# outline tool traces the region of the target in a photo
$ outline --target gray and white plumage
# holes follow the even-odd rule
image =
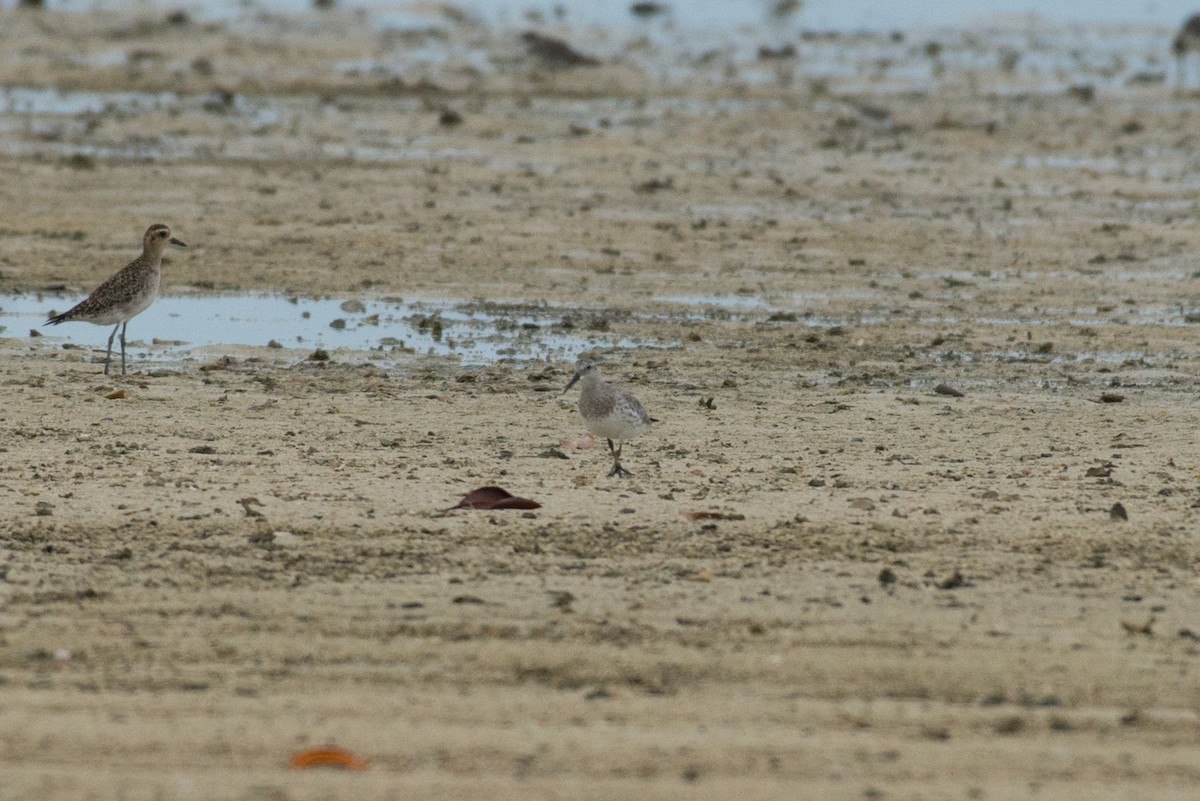
[[[565,388],[564,393],[577,383],[581,384],[578,411],[589,431],[596,436],[606,439],[613,458],[613,466],[608,475],[627,476],[632,474],[621,466],[620,458],[624,442],[639,435],[652,421],[641,402],[632,394],[613,385],[604,380],[593,362],[581,359],[572,378]]]
[[[50,317],[45,324],[52,325],[73,321],[84,321],[99,325],[115,325],[108,339],[104,371],[107,376],[109,372],[113,339],[119,328],[123,375],[126,371],[125,348],[125,330],[129,320],[149,307],[160,293],[162,253],[168,244],[186,247],[185,243],[173,237],[167,225],[156,224],[149,227],[143,236],[143,253],[95,289],[88,297],[66,312]]]

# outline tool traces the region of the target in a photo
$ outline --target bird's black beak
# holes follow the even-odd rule
[[[172,244],[182,247],[188,247],[184,242],[175,237],[171,237],[168,241]]]
[[[564,393],[570,389],[578,382],[581,377],[581,372],[576,371],[571,379],[568,384],[564,388],[560,394]]]

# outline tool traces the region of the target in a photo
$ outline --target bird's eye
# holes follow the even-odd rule
[[[164,238],[168,235],[166,231],[159,231],[159,236]]]

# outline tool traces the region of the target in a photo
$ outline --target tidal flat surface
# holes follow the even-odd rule
[[[1198,442],[1198,94],[1176,82],[1168,24],[1010,20],[966,27],[832,30],[793,20],[683,36],[669,25],[578,27],[547,14],[500,23],[431,3],[392,25],[375,12],[198,14],[0,10],[0,326],[0,748],[0,799],[103,797],[187,799],[460,798],[1192,798],[1197,781]],[[163,221],[191,247],[169,254],[161,304],[129,324],[137,355],[127,378],[101,375],[102,327],[38,325],[136,256],[140,233]],[[600,360],[604,375],[635,393],[659,422],[623,449],[630,480],[608,480],[606,446],[576,450],[584,430],[565,387],[578,352]],[[333,743],[370,761],[365,772],[289,769],[295,751]],[[299,332],[241,334],[229,298],[260,298]],[[448,511],[467,491],[494,484],[542,504],[535,510]],[[574,67],[521,39],[527,29],[562,40],[598,63]],[[562,348],[500,349],[561,334]]]

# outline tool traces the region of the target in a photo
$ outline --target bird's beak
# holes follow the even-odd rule
[[[564,388],[560,394],[564,393],[570,389],[578,382],[581,377],[581,372],[576,371],[568,384]]]
[[[175,237],[171,237],[168,241],[172,244],[182,247],[188,247],[184,242]]]

